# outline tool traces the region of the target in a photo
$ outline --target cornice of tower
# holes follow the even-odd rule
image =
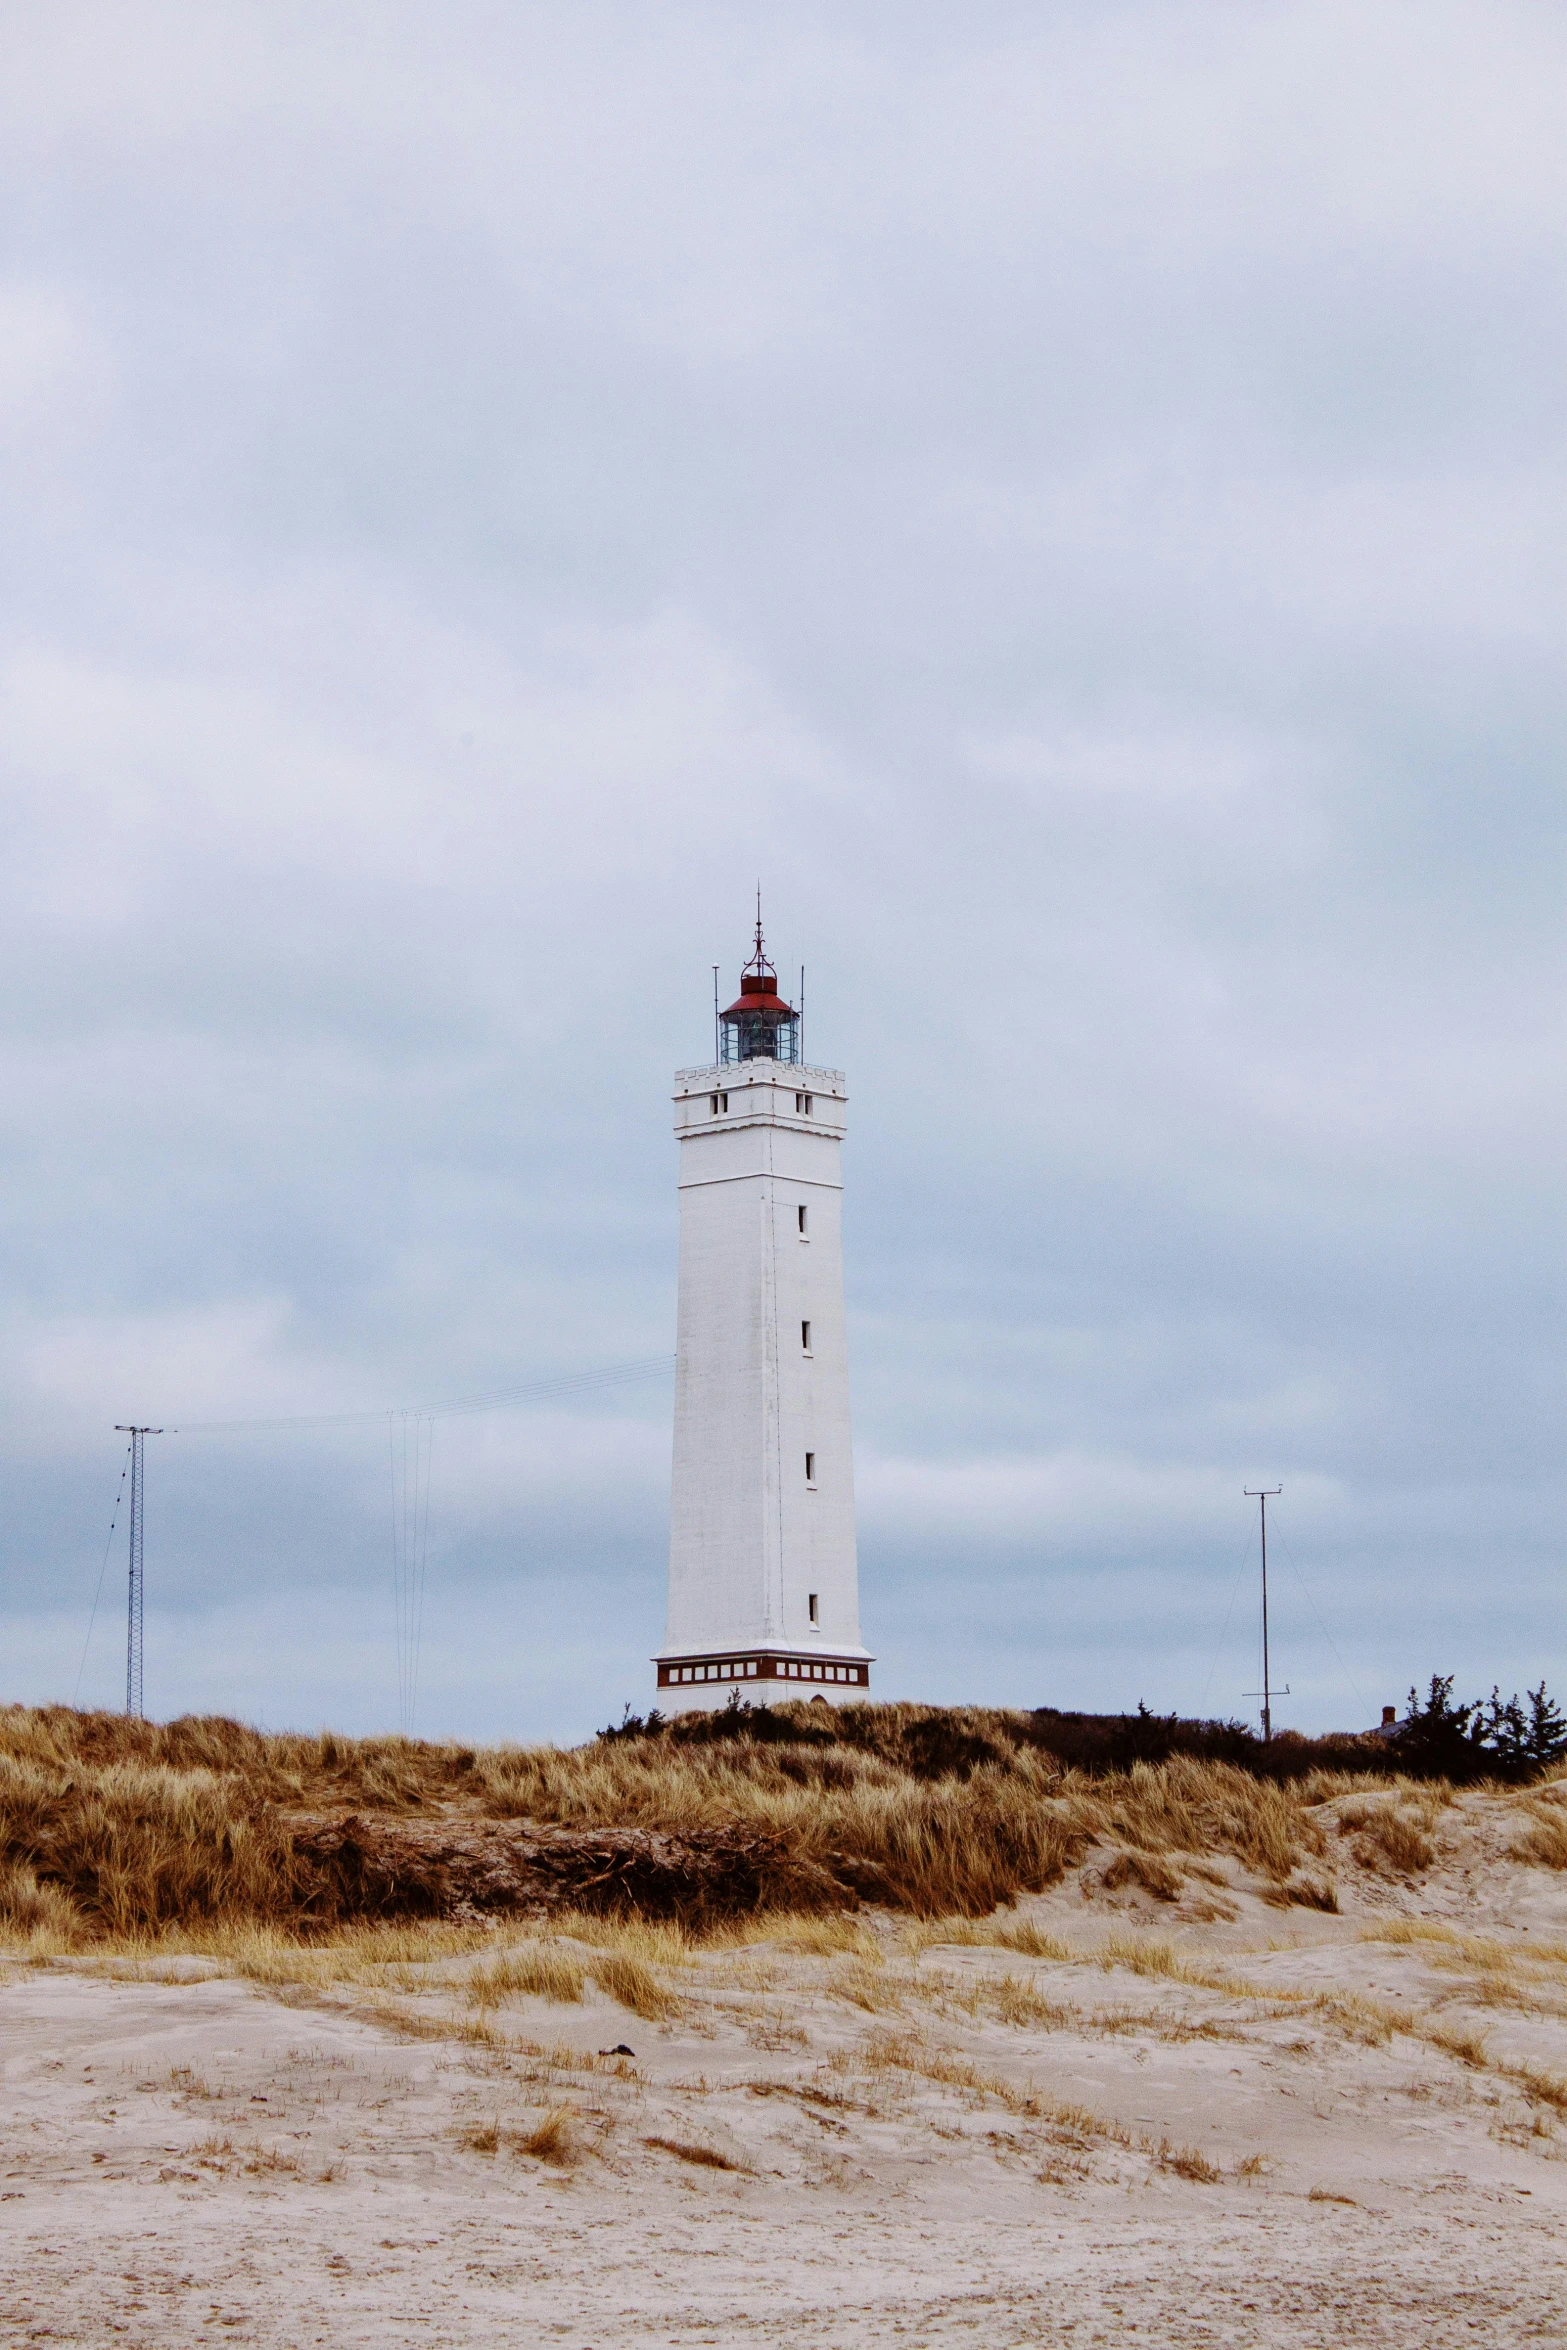
[[[755,1082],[792,1086],[809,1078],[815,1091],[837,1092],[840,1098],[845,1098],[846,1077],[844,1071],[808,1064],[758,1060],[740,1063],[710,1064],[675,1071],[675,1084],[684,1092]],[[773,1077],[752,1077],[751,1072],[776,1071]]]

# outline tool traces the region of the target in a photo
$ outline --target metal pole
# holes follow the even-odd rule
[[[719,965],[713,965],[713,994],[714,1016],[715,1067],[721,1066],[719,992]]]
[[[158,1427],[118,1424],[115,1431],[132,1434],[129,1545],[126,1693],[125,1713],[132,1718],[144,1717],[144,1439],[147,1434],[164,1432]]]
[[[1268,1489],[1243,1489],[1248,1497],[1259,1497],[1261,1540],[1261,1580],[1263,1664],[1262,1715],[1263,1737],[1265,1743],[1271,1741],[1271,1699],[1267,1583],[1266,1520],[1266,1499],[1281,1494],[1282,1488]]]

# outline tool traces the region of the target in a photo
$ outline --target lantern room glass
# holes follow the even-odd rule
[[[720,1024],[721,1062],[726,1065],[762,1058],[795,1065],[799,1060],[799,1020],[796,1012],[781,1003],[723,1013]]]

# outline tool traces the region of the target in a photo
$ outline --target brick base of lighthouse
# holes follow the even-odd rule
[[[838,1704],[870,1702],[870,1658],[822,1653],[805,1654],[755,1649],[657,1659],[658,1705],[666,1713],[697,1710],[721,1710],[734,1698],[754,1704],[775,1704],[819,1698]]]

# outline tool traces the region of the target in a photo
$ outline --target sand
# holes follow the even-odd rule
[[[1233,1863],[1174,1902],[1102,1887],[1104,1857],[1006,1917],[1062,1939],[1069,1959],[940,1942],[911,1948],[907,1920],[867,1917],[857,1950],[811,1951],[778,1939],[661,1970],[679,2011],[650,2021],[588,1986],[583,2001],[472,2006],[466,1979],[514,1938],[417,1966],[294,1968],[313,1980],[256,1982],[229,1961],[11,1960],[0,1983],[4,2132],[0,2184],[0,2337],[8,2342],[502,2345],[949,2344],[1388,2345],[1567,2343],[1567,1875],[1507,1858],[1518,1815],[1509,1799],[1476,1793],[1441,1815],[1436,1865],[1413,1879],[1341,1864],[1342,1914],[1270,1906]],[[548,2116],[563,2114],[564,2164],[525,2150]]]

